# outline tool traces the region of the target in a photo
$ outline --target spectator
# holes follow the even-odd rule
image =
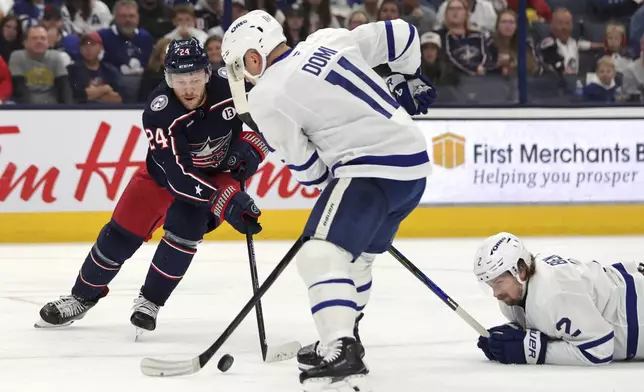
[[[231,20],[235,20],[249,12],[246,6],[245,0],[232,0],[231,11],[232,16]],[[225,32],[222,26],[216,26],[207,31],[207,36],[217,35],[223,38]]]
[[[604,49],[600,54],[599,58],[606,56],[610,56],[614,61],[617,74],[622,75],[626,69],[633,61],[633,56],[629,47],[628,47],[625,27],[618,23],[608,23],[606,27],[606,39],[604,45]]]
[[[0,104],[3,104],[11,100],[13,92],[13,87],[11,74],[7,65],[7,64],[1,56],[0,58]]]
[[[275,0],[247,0],[246,5],[249,11],[260,9],[265,11],[272,16],[282,25],[285,21],[285,16],[283,12],[278,8]]]
[[[103,29],[99,31],[103,44],[104,54],[103,61],[112,65],[118,69],[124,75],[141,75],[146,65],[152,51],[154,41],[152,37],[146,30],[138,28],[139,20],[138,8],[137,3],[133,0],[118,0],[114,7],[114,25],[107,29]]]
[[[644,95],[644,35],[642,35],[640,39],[640,55],[639,59],[630,64],[628,68],[625,71],[623,77],[623,85],[624,93],[629,101],[635,101],[639,102],[643,101]]]
[[[204,31],[196,28],[196,20],[193,7],[189,4],[183,4],[175,7],[175,14],[173,20],[174,30],[165,35],[165,38],[168,38],[172,40],[179,39],[188,39],[192,37],[197,38],[202,44],[207,40],[208,36]]]
[[[0,0],[0,19],[1,21],[4,17],[9,15],[12,7],[13,5],[13,0]]]
[[[640,40],[643,35],[644,37],[644,6],[642,6],[634,13],[630,19],[629,29],[629,45],[632,49],[634,53],[639,53],[640,49]]]
[[[364,11],[358,10],[354,10],[349,16],[346,21],[346,27],[348,30],[352,30],[359,26],[364,24],[369,23],[369,15]]]
[[[198,0],[198,1],[195,7],[196,27],[202,30],[207,31],[220,25],[220,16],[222,13],[222,4],[220,0]]]
[[[436,12],[427,6],[421,5],[420,0],[402,0],[403,15],[402,19],[415,26],[419,34],[434,30],[437,21]]]
[[[456,85],[458,82],[458,76],[450,62],[445,59],[441,52],[441,38],[436,32],[427,32],[420,37],[421,53],[421,73],[430,79],[434,83],[438,85]]]
[[[45,0],[17,0],[14,4],[11,13],[17,16],[21,22],[23,31],[25,31],[29,27],[37,25],[42,20],[44,13],[48,7],[54,7],[60,10],[62,16],[63,24],[62,28],[69,33],[72,31],[71,26],[71,22],[68,10],[60,1],[45,2]]]
[[[402,16],[402,6],[395,0],[383,0],[381,4],[378,12],[378,16],[377,21],[384,21],[398,19]]]
[[[222,38],[216,35],[208,38],[204,46],[208,55],[210,62],[212,66],[213,72],[225,65],[222,56],[221,52]]]
[[[46,7],[40,24],[47,29],[49,49],[61,51],[65,67],[72,62],[71,55],[67,53],[68,49],[73,52],[73,49],[67,47],[69,41],[65,41],[64,38],[70,35],[63,30],[63,24],[62,15],[60,9],[52,6]],[[71,42],[75,44],[78,40],[74,38]]]
[[[577,75],[580,70],[580,56],[579,51],[586,51],[595,48],[602,48],[604,44],[594,44],[585,40],[576,40],[572,38],[573,20],[571,13],[564,8],[560,8],[553,13],[550,28],[551,35],[545,38],[540,42],[539,47],[545,62],[556,71],[568,75]]]
[[[64,65],[61,52],[53,50],[48,50],[47,31],[43,26],[35,26],[28,29],[24,50],[19,50],[12,53],[9,63],[14,90],[14,100],[18,103],[43,104],[51,104],[60,103],[71,104],[73,100],[67,71]]]
[[[165,76],[163,66],[167,48],[172,40],[165,38],[158,40],[154,47],[147,66],[143,74],[138,94],[137,102],[146,103],[149,96],[156,87],[165,80]]]
[[[489,53],[493,44],[488,33],[479,30],[469,25],[469,17],[468,4],[466,0],[446,0],[444,27],[436,31],[441,37],[442,47],[448,58],[458,71],[471,76],[478,75],[484,75],[490,70],[496,67]]]
[[[615,65],[612,59],[608,56],[604,56],[597,62],[596,77],[584,87],[584,97],[586,101],[595,102],[615,102],[616,98],[616,93],[618,88],[615,82]]]
[[[465,0],[466,5],[469,15],[469,24],[474,27],[477,27],[481,30],[490,32],[494,31],[495,25],[496,25],[497,15],[493,5],[489,2],[485,0]],[[437,13],[437,21],[438,25],[443,25],[446,17],[446,7],[449,2],[445,1],[440,6]]]
[[[495,10],[495,12],[499,13],[503,11],[508,8],[507,1],[505,0],[486,0],[488,1],[492,4]]]
[[[83,35],[80,39],[80,49],[82,61],[73,64],[68,67],[69,78],[73,93],[74,98],[77,103],[122,103],[122,98],[118,92],[119,78],[119,73],[114,67],[99,60],[99,54],[102,49],[102,41],[98,31]]]
[[[354,9],[357,11],[362,11],[369,16],[369,22],[373,22],[378,20],[378,12],[379,8],[378,6],[379,0],[364,0],[361,5],[358,6]]]
[[[13,15],[9,15],[0,21],[0,57],[3,57],[6,63],[9,61],[12,52],[23,48],[23,40],[22,27],[17,17]]]
[[[305,15],[305,18],[308,23],[309,29],[308,33],[310,34],[320,29],[327,28],[340,28],[341,26],[336,18],[331,13],[329,0],[303,0],[302,8]]]
[[[634,14],[643,1],[640,0],[588,0],[588,14],[600,21],[607,21],[613,19],[627,18]]]
[[[70,13],[73,31],[78,34],[83,34],[99,30],[108,27],[113,19],[110,10],[106,4],[100,0],[67,0],[67,6]]]
[[[551,20],[552,13],[550,6],[546,0],[527,0],[528,10],[532,9],[536,12],[539,21],[543,22],[547,22]],[[518,6],[519,0],[507,0],[508,7],[516,13],[518,13]]]
[[[287,39],[286,44],[292,47],[305,40],[308,34],[308,26],[306,22],[305,15],[300,5],[294,4],[291,8],[287,9],[285,15],[286,20],[283,26],[284,33]]]
[[[491,47],[496,49],[496,53],[491,53],[492,57],[497,61],[496,65],[503,76],[516,74],[518,61],[518,48],[519,46],[517,34],[517,14],[509,8],[499,14],[497,21],[496,29],[493,35],[493,42],[496,44]],[[526,63],[528,75],[537,75],[541,73],[541,67],[534,49],[534,46],[529,40],[526,44]]]
[[[140,27],[148,31],[155,41],[164,36],[174,28],[172,18],[173,20],[174,13],[173,9],[166,5],[163,0],[138,0],[138,3],[141,9],[140,18]]]

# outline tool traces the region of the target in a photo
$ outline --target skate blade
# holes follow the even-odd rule
[[[360,375],[356,375],[345,377],[344,379],[337,381],[330,377],[322,378],[317,378],[306,380],[303,384],[303,392],[310,392],[372,392],[367,376],[362,374]]]
[[[147,331],[139,327],[135,328],[135,333],[134,342],[137,342],[142,335]]]
[[[66,323],[60,324],[51,324],[47,322],[42,319],[38,319],[34,324],[34,328],[39,329],[54,329],[59,328],[66,327],[72,324],[73,322],[74,321],[70,321]]]

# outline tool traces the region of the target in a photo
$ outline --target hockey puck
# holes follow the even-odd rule
[[[233,364],[234,363],[234,359],[231,355],[227,354],[224,354],[219,361],[217,366],[218,368],[221,372],[225,372],[229,370]]]

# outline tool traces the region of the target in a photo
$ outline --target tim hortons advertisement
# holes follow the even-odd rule
[[[644,202],[644,134],[642,130],[644,123],[640,120],[545,120],[514,120],[422,121],[418,122],[426,135],[433,164],[433,173],[429,180],[423,200],[424,204],[501,203],[573,203]]]
[[[148,143],[147,138],[141,128],[141,112],[132,111],[3,111],[0,117],[0,212],[111,211],[135,170],[144,164]],[[318,191],[303,188],[291,175],[288,169],[275,156],[270,156],[248,184],[249,191],[263,209],[287,209],[310,208],[318,195]]]

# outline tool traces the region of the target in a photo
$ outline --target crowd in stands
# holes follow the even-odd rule
[[[263,8],[283,25],[288,44],[293,46],[320,28],[355,28],[365,23],[400,18],[414,25],[418,31],[422,52],[422,72],[439,87],[439,104],[497,104],[518,102],[519,53],[524,47],[529,102],[537,104],[644,102],[644,13],[643,0],[527,0],[528,35],[524,43],[518,39],[518,0],[296,0],[232,0],[232,20],[251,10]],[[214,69],[223,66],[221,51],[223,0],[0,0],[0,103],[36,104],[109,103],[142,103],[163,77],[163,61],[166,48],[172,39],[195,37],[204,43]],[[389,68],[385,64],[375,69],[382,77],[388,74]]]

